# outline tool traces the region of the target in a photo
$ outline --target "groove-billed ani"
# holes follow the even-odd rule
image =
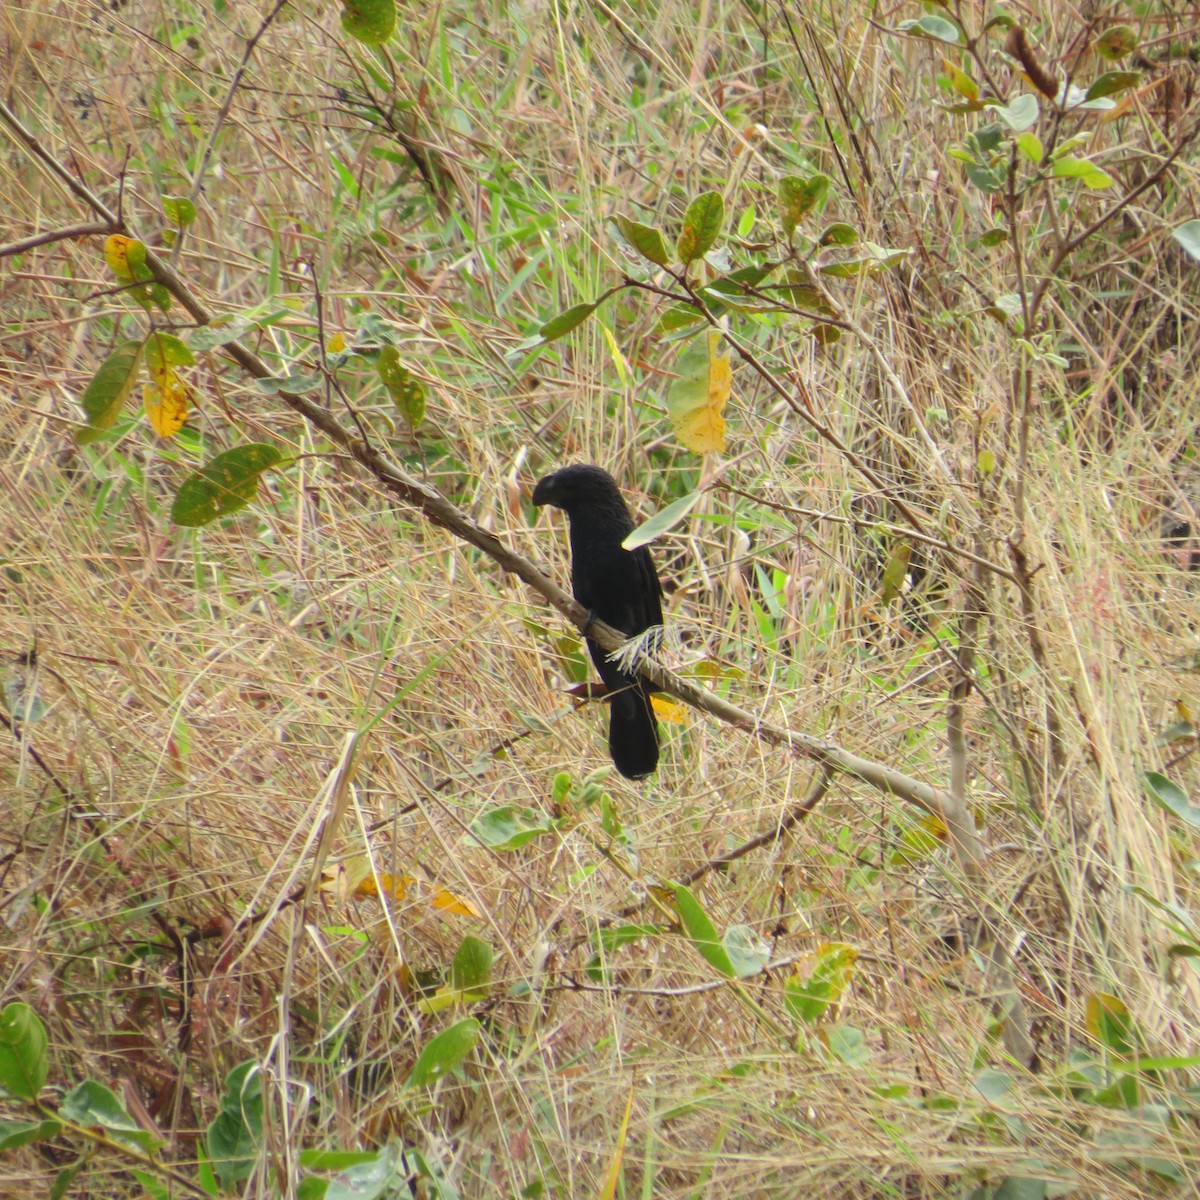
[[[661,587],[649,550],[644,546],[628,552],[620,544],[634,528],[634,522],[613,478],[599,467],[581,464],[565,467],[541,479],[533,491],[533,504],[560,507],[568,515],[572,565],[572,588],[575,599],[596,618],[631,637],[662,623]],[[607,652],[588,638],[589,652],[606,686],[610,708],[609,750],[618,772],[634,780],[655,771],[659,753],[658,730],[650,699],[651,685],[645,677],[629,675],[607,659]]]

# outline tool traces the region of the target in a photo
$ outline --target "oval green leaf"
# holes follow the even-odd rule
[[[1107,61],[1116,61],[1131,54],[1138,48],[1139,42],[1137,32],[1129,25],[1121,24],[1106,29],[1097,39],[1094,46],[1100,57]]]
[[[122,409],[136,382],[144,343],[140,341],[127,341],[116,348],[99,367],[80,398],[80,403],[87,415],[87,427],[76,431],[75,439],[80,445],[94,442],[115,425]]]
[[[518,809],[513,806],[501,806],[487,811],[474,820],[470,827],[470,835],[478,844],[497,851],[512,851],[553,830],[551,819],[539,811],[529,808]]]
[[[1025,93],[1013,98],[1009,103],[1005,104],[993,100],[984,102],[1012,132],[1020,133],[1030,128],[1038,120],[1039,108],[1037,99],[1033,94]]]
[[[481,1026],[479,1021],[473,1018],[465,1018],[437,1035],[424,1047],[405,1086],[419,1088],[436,1081],[451,1071],[465,1060],[476,1044]]]
[[[166,333],[154,332],[147,337],[145,344],[145,355],[147,368],[154,374],[174,367],[195,365],[195,358],[191,349],[177,337]]]
[[[65,1095],[58,1110],[66,1119],[86,1127],[100,1127],[114,1140],[126,1146],[148,1153],[162,1144],[154,1134],[143,1128],[127,1111],[115,1093],[95,1080],[85,1080]]]
[[[834,222],[823,229],[818,238],[818,244],[822,246],[835,245],[849,246],[857,243],[860,235],[855,227],[845,222]]]
[[[671,261],[662,234],[656,229],[636,221],[622,214],[615,214],[612,219],[627,244],[644,258],[656,265],[664,267]]]
[[[281,460],[282,454],[275,446],[263,443],[253,443],[234,448],[216,456],[183,482],[172,505],[171,519],[175,524],[186,527],[199,527],[245,507],[255,499],[261,475]]]
[[[901,21],[897,30],[915,36],[957,45],[962,41],[959,27],[949,19],[933,14],[926,14],[917,19]]]
[[[1066,155],[1055,160],[1053,167],[1053,175],[1058,178],[1077,179],[1087,188],[1097,190],[1108,188],[1115,182],[1112,176],[1089,160],[1070,155]]]
[[[763,971],[770,960],[769,949],[749,926],[740,925],[729,928],[721,941],[727,953],[737,978],[747,978]]]
[[[26,1003],[17,1001],[7,1005],[0,1014],[0,1087],[14,1097],[28,1101],[36,1100],[46,1080],[48,1071],[47,1050],[48,1041],[44,1026],[34,1009]]]
[[[451,964],[450,977],[450,986],[460,991],[483,988],[489,983],[494,956],[491,946],[480,938],[468,934],[463,940]]]
[[[1136,71],[1111,71],[1103,74],[1094,81],[1088,89],[1086,95],[1086,100],[1090,101],[1115,94],[1136,86],[1141,81],[1141,73]]]
[[[683,222],[677,241],[677,253],[679,259],[686,267],[708,252],[720,234],[724,220],[725,206],[721,194],[716,191],[708,191],[696,197],[689,205],[684,215]]]
[[[700,309],[693,305],[684,303],[678,303],[670,306],[662,312],[656,326],[656,330],[662,333],[671,332],[696,325],[704,321],[704,316]]]
[[[595,302],[577,304],[566,310],[541,326],[538,332],[540,337],[547,342],[562,337],[576,328],[594,312],[598,306]]]
[[[163,196],[162,201],[162,207],[165,216],[172,224],[182,228],[189,226],[195,221],[197,213],[195,205],[190,198],[182,196]]]
[[[368,45],[380,45],[390,38],[395,27],[396,15],[395,0],[343,0],[341,23],[344,33]]]

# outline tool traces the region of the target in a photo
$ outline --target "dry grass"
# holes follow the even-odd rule
[[[219,133],[179,270],[219,310],[289,297],[295,314],[254,343],[278,367],[312,350],[318,281],[325,337],[382,316],[431,390],[428,421],[413,438],[361,367],[341,376],[363,422],[390,453],[559,579],[568,572],[561,529],[524,503],[531,480],[563,460],[604,462],[647,512],[695,487],[700,463],[674,441],[662,402],[678,349],[655,334],[656,305],[629,291],[539,358],[517,348],[544,319],[609,287],[628,266],[604,221],[616,209],[672,229],[690,195],[714,186],[769,225],[777,176],[820,168],[835,180],[825,220],[850,220],[872,241],[915,250],[903,269],[836,287],[862,333],[821,350],[788,319],[739,325],[749,348],[941,533],[977,530],[979,552],[1007,568],[1014,530],[1033,565],[1039,654],[1010,583],[988,577],[977,687],[966,703],[971,807],[986,831],[990,879],[1040,1050],[1034,1074],[1005,1060],[979,965],[961,941],[984,900],[967,892],[947,849],[911,843],[921,813],[841,777],[807,821],[693,886],[719,930],[743,924],[803,977],[823,944],[844,941],[859,953],[851,988],[820,1026],[791,1021],[783,1001],[787,968],[730,985],[679,934],[665,931],[617,951],[605,980],[583,971],[597,924],[641,901],[636,920],[656,920],[655,889],[774,827],[813,787],[812,765],[698,715],[670,728],[661,772],[645,787],[604,779],[637,857],[610,849],[594,808],[574,828],[501,854],[470,843],[470,822],[501,804],[550,812],[553,776],[603,770],[603,713],[565,701],[570,629],[530,593],[390,496],[216,353],[193,374],[201,406],[173,444],[136,425],[118,440],[76,448],[77,398],[113,341],[145,326],[110,284],[98,237],[59,241],[7,258],[0,282],[0,647],[5,678],[37,691],[48,711],[2,748],[0,1000],[30,1002],[50,1031],[53,1087],[104,1080],[153,1126],[187,1173],[232,1066],[262,1062],[270,1117],[250,1195],[293,1187],[302,1148],[365,1148],[399,1135],[465,1196],[600,1194],[631,1093],[623,1195],[981,1197],[1007,1176],[1066,1179],[1080,1196],[1189,1195],[1199,1164],[1185,1068],[1142,1081],[1141,1108],[1102,1103],[1094,997],[1118,996],[1150,1055],[1195,1055],[1197,974],[1147,897],[1196,913],[1196,837],[1147,800],[1138,773],[1153,768],[1200,797],[1195,742],[1161,743],[1179,698],[1197,709],[1197,575],[1163,554],[1160,518],[1193,505],[1200,366],[1194,264],[1165,235],[1195,211],[1197,152],[1059,270],[1044,323],[1069,367],[1040,366],[1022,512],[1015,499],[1014,344],[980,299],[1015,290],[1011,255],[969,246],[998,217],[945,152],[968,124],[935,108],[943,46],[891,37],[861,7],[835,18],[729,5],[499,9],[464,2],[404,17],[393,51],[399,138],[355,106],[374,58],[339,41],[328,6],[295,6],[265,31]],[[731,466],[693,518],[656,548],[685,665],[707,659],[740,669],[714,687],[767,717],[943,787],[948,779],[947,702],[969,569],[930,554],[901,605],[878,600],[878,574],[892,544],[844,518],[897,518],[850,464],[742,365],[729,415]],[[9,3],[0,18],[5,96],[50,151],[104,198],[146,234],[158,227],[157,195],[186,192],[260,14],[242,6],[47,4]],[[1068,193],[1084,219],[1133,183],[1196,118],[1194,65],[1171,58],[1118,127],[1086,126],[1121,181],[1111,194]],[[218,449],[267,439],[290,455],[252,508],[194,534],[168,522],[181,478]],[[0,143],[0,244],[92,218],[10,141]],[[436,1014],[418,1007],[419,974],[446,970],[466,933],[497,955],[488,999]],[[423,1045],[467,1011],[484,1023],[466,1068],[419,1097],[402,1086]],[[412,877],[391,905],[348,895],[345,875],[306,901],[324,821],[343,811],[328,866]],[[65,1138],[0,1157],[4,1194],[36,1196],[81,1147]],[[140,1194],[120,1155],[98,1153],[73,1185],[79,1195]],[[1080,27],[1067,6],[1052,6],[1036,38],[1065,56]],[[1197,39],[1197,28],[1155,12],[1141,31],[1146,47]],[[1029,271],[1065,210],[1027,212]],[[436,908],[438,888],[474,905],[474,918]],[[985,448],[1003,463],[993,484],[976,469]],[[1177,1182],[1146,1168],[1143,1156],[1174,1164]],[[906,404],[879,370],[881,356],[905,386]]]

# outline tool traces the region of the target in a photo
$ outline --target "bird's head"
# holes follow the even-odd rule
[[[613,477],[601,468],[590,464],[575,464],[556,471],[542,478],[534,488],[532,499],[534,506],[552,505],[570,513],[579,506],[608,507],[616,500],[624,507],[624,503]]]

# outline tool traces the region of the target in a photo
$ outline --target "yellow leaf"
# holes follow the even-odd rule
[[[693,341],[676,363],[677,377],[668,390],[667,404],[668,414],[676,434],[688,449],[701,454],[724,451],[726,426],[723,414],[731,392],[732,374],[729,356],[720,349],[721,335],[715,331],[708,331]]]
[[[376,897],[382,893],[395,900],[404,900],[414,878],[410,875],[399,876],[382,872],[377,874],[369,873],[355,886],[353,894],[357,897]]]
[[[144,386],[143,397],[144,408],[150,423],[159,437],[165,439],[174,436],[185,424],[194,395],[190,386],[169,366],[152,373],[151,380]]]
[[[442,887],[437,887],[431,901],[433,908],[456,915],[474,917],[483,916],[469,900],[459,897]]]
[[[651,695],[651,704],[658,718],[670,724],[685,725],[689,723],[688,710],[686,705],[657,695]]]
[[[124,282],[131,282],[136,279],[135,266],[145,265],[145,245],[135,239],[121,235],[113,234],[106,239],[104,251],[106,262],[115,275]]]
[[[327,347],[327,352],[333,354],[341,353],[346,347],[346,340],[343,333],[339,332],[330,337]]]

